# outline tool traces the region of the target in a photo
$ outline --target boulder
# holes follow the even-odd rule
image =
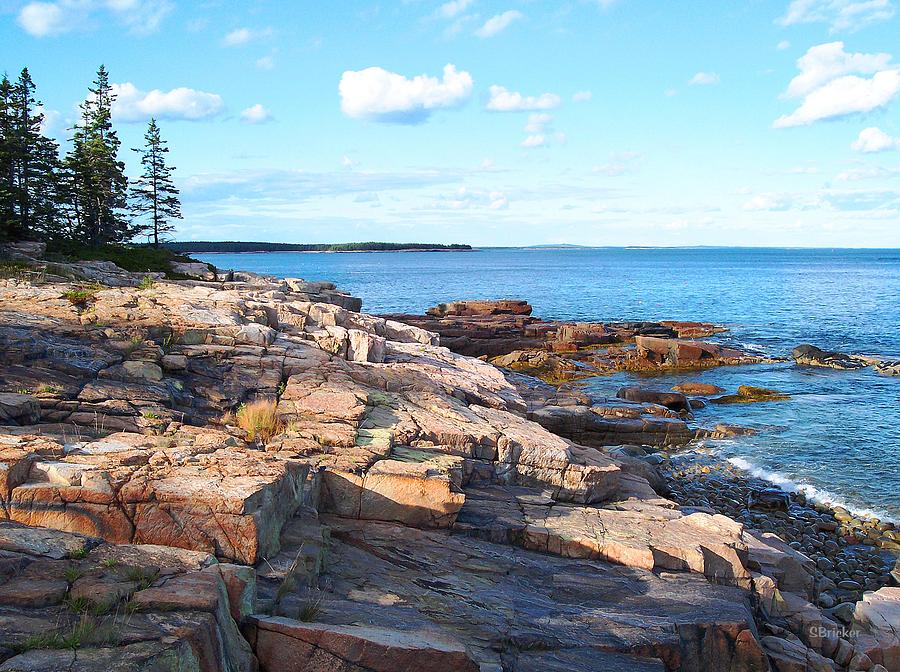
[[[427,310],[426,314],[435,317],[458,316],[467,316],[522,315],[526,316],[531,315],[532,308],[526,301],[520,300],[476,300],[472,301],[459,301],[441,304]]]
[[[634,337],[635,349],[628,352],[623,365],[627,370],[688,369],[704,368],[712,366],[757,363],[764,359],[735,349],[716,344],[697,341],[651,336],[639,335]]]
[[[685,395],[679,392],[669,392],[659,391],[637,386],[619,388],[616,397],[634,402],[659,404],[677,412],[689,413],[691,409],[690,404]]]
[[[40,419],[40,403],[34,396],[16,393],[0,393],[0,425],[23,425],[36,424]]]
[[[750,508],[777,509],[788,511],[790,504],[790,497],[788,493],[782,490],[775,488],[755,488],[749,492],[746,505]]]
[[[837,369],[849,370],[863,368],[869,365],[864,359],[837,352],[826,351],[809,344],[804,344],[793,348],[792,356],[796,363],[800,365],[825,367]]]
[[[882,665],[889,670],[900,669],[900,587],[884,587],[877,591],[864,593],[862,600],[857,602],[854,610],[851,630],[857,630],[856,647],[868,656],[873,663]]]
[[[712,384],[696,382],[688,382],[676,385],[672,387],[673,391],[686,395],[709,396],[716,394],[720,394],[725,391],[724,388]]]
[[[881,375],[896,376],[900,376],[900,361],[886,361],[878,363],[874,366],[874,370]]]
[[[791,396],[777,390],[746,385],[741,385],[738,389],[736,394],[727,395],[711,399],[710,402],[718,404],[741,403],[748,403],[777,401],[790,399]]]
[[[776,672],[835,672],[835,666],[832,661],[810,649],[802,643],[773,636],[764,636],[761,641],[764,649],[773,667]]]
[[[170,263],[173,272],[183,275],[202,280],[211,281],[215,281],[217,276],[213,266],[200,262],[182,262],[174,261]]]

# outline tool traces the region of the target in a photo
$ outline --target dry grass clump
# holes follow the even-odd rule
[[[267,443],[274,436],[284,431],[284,424],[278,417],[276,412],[277,404],[274,400],[258,400],[240,406],[234,414],[224,419],[225,423],[234,422],[247,433],[247,440]]]

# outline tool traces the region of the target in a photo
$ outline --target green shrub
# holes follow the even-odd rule
[[[73,289],[69,290],[63,293],[61,298],[64,298],[70,301],[74,306],[83,307],[95,299],[97,294],[101,290],[100,286],[85,287],[87,288]]]
[[[163,272],[169,279],[188,279],[189,276],[173,272],[171,262],[190,262],[195,260],[162,247],[158,248],[144,245],[110,245],[99,247],[91,247],[68,241],[56,241],[48,244],[47,259],[64,262],[77,260],[110,261],[130,272]]]

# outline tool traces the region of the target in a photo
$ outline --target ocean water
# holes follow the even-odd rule
[[[522,298],[534,305],[534,314],[545,318],[592,321],[679,319],[709,321],[726,325],[730,331],[719,339],[773,356],[788,356],[793,347],[806,341],[827,349],[900,359],[900,250],[825,250],[722,248],[653,249],[530,249],[494,248],[466,252],[210,254],[199,257],[218,266],[313,280],[328,280],[363,299],[365,312],[420,312],[437,303],[460,299]],[[645,376],[620,373],[586,380],[588,393],[613,396],[619,387],[636,382],[664,389],[687,380],[713,383],[732,391],[741,383],[775,388],[793,395],[789,401],[740,405],[711,405],[695,414],[704,425],[725,422],[758,428],[757,435],[704,445],[740,467],[789,489],[801,489],[814,498],[900,521],[900,378],[880,376],[868,369],[849,372],[781,364],[716,368],[700,372]]]

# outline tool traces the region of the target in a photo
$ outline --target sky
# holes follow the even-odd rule
[[[129,174],[138,167],[135,153],[149,119],[155,116],[168,143],[185,212],[175,237],[181,240],[254,240],[315,243],[365,241],[464,243],[481,246],[546,244],[900,247],[900,0],[757,0],[661,2],[657,0],[424,0],[315,2],[311,0],[0,0],[0,67],[13,77],[27,65],[46,113],[46,131],[65,146],[80,103],[101,62],[109,71],[117,96],[113,114]]]

